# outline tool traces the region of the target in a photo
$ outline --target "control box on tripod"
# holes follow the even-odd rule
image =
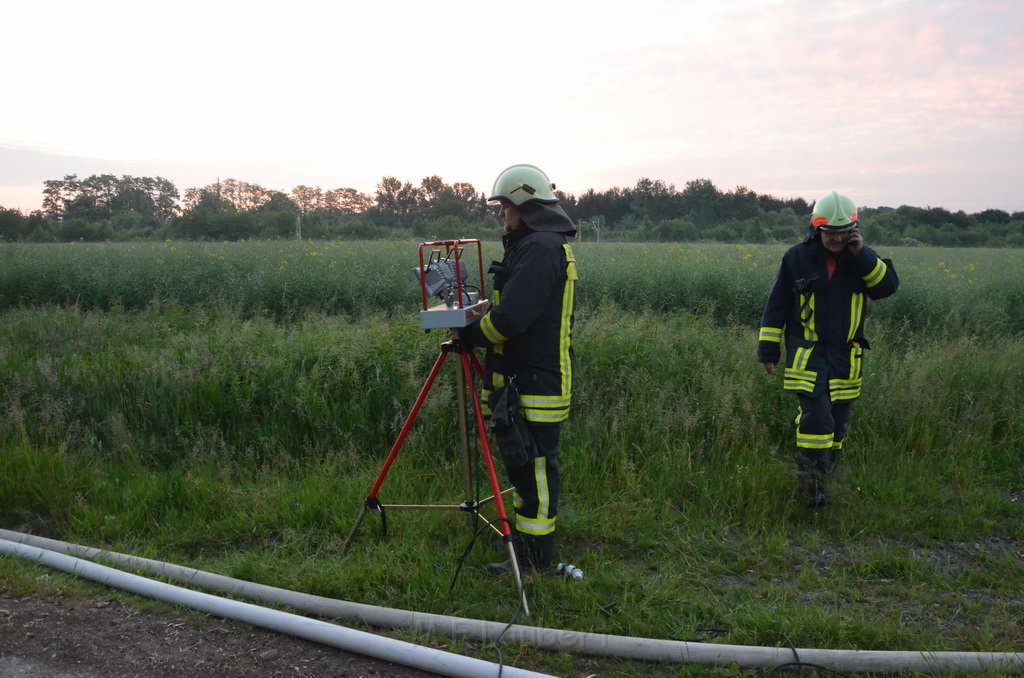
[[[421,328],[425,330],[466,327],[474,318],[484,315],[490,306],[486,297],[481,242],[477,239],[456,239],[419,243],[419,265],[412,270],[420,283],[422,306],[420,313]],[[465,256],[467,246],[475,247],[475,257],[471,251],[468,256],[471,262],[475,258],[476,272],[475,283],[471,278]],[[441,303],[430,304],[437,298]]]

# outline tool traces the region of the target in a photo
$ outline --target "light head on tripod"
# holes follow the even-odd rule
[[[484,314],[490,304],[484,297],[484,287],[482,263],[482,252],[479,239],[464,240],[460,239],[420,243],[419,250],[420,265],[413,268],[413,273],[420,283],[422,304],[420,316],[422,329],[463,328],[475,318]],[[463,258],[466,244],[475,245],[477,270],[479,281],[476,285],[469,283],[469,268]],[[432,298],[440,299],[443,303],[429,308],[427,301]]]
[[[453,250],[444,255],[440,249],[433,249],[430,254],[425,266],[417,266],[412,269],[414,274],[425,290],[428,297],[435,297],[446,302],[449,307],[453,305],[456,292],[461,289],[465,293],[466,281],[468,273],[467,266],[460,258],[462,252]]]

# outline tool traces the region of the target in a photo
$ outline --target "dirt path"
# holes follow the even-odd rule
[[[207,678],[250,676],[318,676],[424,678],[436,675],[354,654],[236,622],[195,614],[162,614],[144,611],[116,602],[88,598],[16,596],[0,587],[0,678],[38,676],[61,678],[106,678],[110,676],[132,676],[142,678],[170,678],[176,676],[200,676]]]

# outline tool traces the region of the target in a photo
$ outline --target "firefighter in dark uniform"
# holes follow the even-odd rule
[[[796,439],[797,478],[810,508],[829,505],[828,483],[847,435],[853,402],[860,396],[862,381],[862,359],[869,344],[863,333],[867,299],[878,300],[894,294],[900,284],[891,260],[884,260],[863,243],[855,202],[846,196],[832,191],[814,203],[809,237],[785,252],[761,319],[757,358],[770,376],[780,360],[782,342],[787,346],[783,388],[799,397]]]
[[[553,184],[538,167],[522,164],[509,167],[497,177],[489,201],[500,204],[504,252],[502,262],[493,262],[489,271],[493,276],[492,306],[486,314],[460,331],[458,336],[470,346],[486,348],[483,399],[493,410],[496,391],[513,380],[518,391],[519,409],[532,446],[527,459],[512,462],[501,452],[514,490],[514,543],[520,564],[543,572],[553,565],[555,554],[555,533],[561,483],[558,450],[561,425],[569,415],[572,391],[573,351],[571,340],[575,305],[576,265],[568,240],[576,235],[576,228],[558,203]],[[510,561],[488,565],[488,571],[497,574],[512,570]]]

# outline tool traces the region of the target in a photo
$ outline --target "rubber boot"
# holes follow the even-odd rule
[[[831,480],[838,462],[838,450],[834,448],[822,451],[817,461],[819,472],[826,484]]]
[[[534,570],[544,572],[551,570],[554,563],[554,557],[556,541],[554,533],[538,536],[513,533],[513,542],[518,563],[522,571]],[[485,565],[487,573],[493,576],[499,576],[512,573],[512,563],[510,559]]]
[[[806,499],[806,506],[810,508],[820,508],[830,505],[831,501],[827,491],[828,479],[828,461],[825,455],[826,451],[816,450],[807,450],[802,448],[797,451],[796,459],[798,483]]]
[[[501,576],[513,573],[512,559],[506,559],[502,561],[487,563],[485,567],[488,574],[492,576]],[[521,568],[524,567],[523,554],[523,547],[521,543],[521,536],[513,528],[511,534],[512,544],[516,554],[516,558]],[[504,541],[499,548],[503,551],[507,550]]]
[[[503,561],[489,563],[485,566],[487,574],[494,576],[501,576],[513,573],[513,568],[511,559],[507,559]]]
[[[546,572],[551,569],[555,561],[554,557],[556,541],[555,533],[550,533],[546,535],[522,535],[523,552],[526,560],[525,567],[542,572]]]
[[[821,471],[826,479],[830,479],[834,473],[839,459],[839,450],[835,448],[832,448],[823,452],[819,460],[819,464]]]

